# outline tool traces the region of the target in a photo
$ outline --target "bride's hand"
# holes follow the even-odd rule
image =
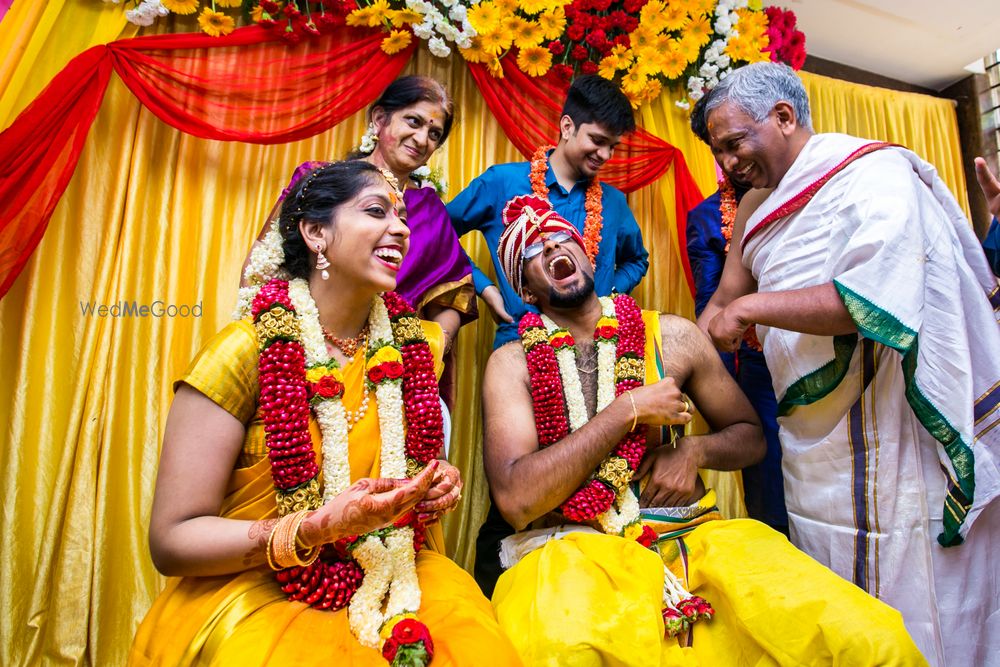
[[[356,482],[321,508],[309,514],[303,521],[299,529],[299,538],[304,546],[311,547],[331,543],[345,536],[364,534],[390,525],[410,511],[427,496],[435,477],[438,462],[432,461],[422,472],[412,479],[365,478]]]
[[[463,485],[459,470],[447,461],[439,460],[431,487],[424,498],[415,508],[418,513],[418,518],[425,523],[430,523],[436,520],[442,515],[453,510],[461,498],[461,492]]]

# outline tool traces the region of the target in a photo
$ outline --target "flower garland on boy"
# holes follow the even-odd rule
[[[586,214],[583,237],[583,247],[593,267],[594,266],[602,237],[603,220],[602,213],[602,191],[599,180],[595,177],[588,186],[585,196],[585,210]],[[548,168],[548,152],[555,148],[550,145],[539,148],[532,156],[530,163],[530,171],[529,178],[534,195],[547,202],[549,191],[546,181],[546,176]]]

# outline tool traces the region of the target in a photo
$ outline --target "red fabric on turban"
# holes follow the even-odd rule
[[[553,210],[549,202],[535,195],[521,195],[513,198],[505,205],[502,215],[505,228],[499,239],[497,251],[501,266],[511,287],[522,297],[522,254],[526,247],[541,240],[542,235],[559,231],[566,231],[580,247],[584,248],[584,241],[579,231],[569,222]]]

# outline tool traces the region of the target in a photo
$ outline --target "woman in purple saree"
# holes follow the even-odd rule
[[[396,291],[414,306],[421,318],[437,322],[443,330],[446,370],[440,382],[441,392],[450,406],[454,383],[454,371],[450,353],[459,327],[477,317],[475,293],[471,278],[471,267],[452,227],[446,210],[434,186],[422,183],[417,175],[433,153],[447,138],[453,122],[453,103],[443,86],[433,78],[413,75],[400,78],[391,83],[369,110],[370,123],[357,150],[349,158],[363,159],[392,172],[404,190],[404,200],[410,231],[410,246],[399,271]],[[275,208],[277,212],[285,195],[298,180],[326,162],[310,161],[298,166]],[[270,217],[259,238],[270,228]]]

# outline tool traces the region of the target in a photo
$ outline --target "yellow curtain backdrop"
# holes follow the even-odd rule
[[[0,306],[0,424],[0,492],[4,498],[0,526],[8,546],[0,557],[0,663],[9,665],[47,663],[121,664],[135,628],[162,584],[149,559],[146,534],[160,439],[171,397],[170,386],[202,344],[229,319],[243,256],[289,173],[302,160],[342,156],[357,142],[365,125],[361,113],[320,137],[284,146],[253,146],[200,140],[175,131],[149,114],[114,77],[74,176],[37,251]],[[86,47],[115,37],[123,25],[121,7],[69,0],[52,9],[12,12],[0,25],[0,45],[38,29],[3,65],[0,117],[7,115],[6,124],[60,66]],[[479,383],[494,331],[486,317],[461,331],[459,391],[452,458],[467,478],[465,499],[446,526],[451,553],[462,566],[470,567],[486,497],[480,452]],[[901,100],[905,115],[886,101],[896,93],[846,86],[841,106],[819,104],[815,110],[818,128],[851,130],[858,113],[876,114],[875,129],[896,132],[904,121],[909,134],[870,136],[903,142],[935,162],[953,191],[962,192],[961,169],[946,173],[944,166],[960,163],[954,118],[921,96]],[[445,168],[451,196],[492,163],[521,160],[487,110],[462,63],[436,60],[421,50],[409,70],[434,76],[449,86],[460,114],[453,135],[432,162]],[[668,178],[629,197],[651,253],[651,271],[636,293],[641,305],[691,317],[692,307],[676,248],[672,181]],[[642,125],[683,150],[696,181],[706,194],[714,188],[714,167],[709,152],[686,130],[686,117],[667,96],[642,110]],[[201,318],[102,318],[86,314],[84,305],[123,302],[203,305]],[[480,237],[465,238],[467,250],[482,267],[490,265]],[[814,98],[822,97],[828,79],[804,76]],[[89,11],[94,21],[82,35],[76,30]]]

